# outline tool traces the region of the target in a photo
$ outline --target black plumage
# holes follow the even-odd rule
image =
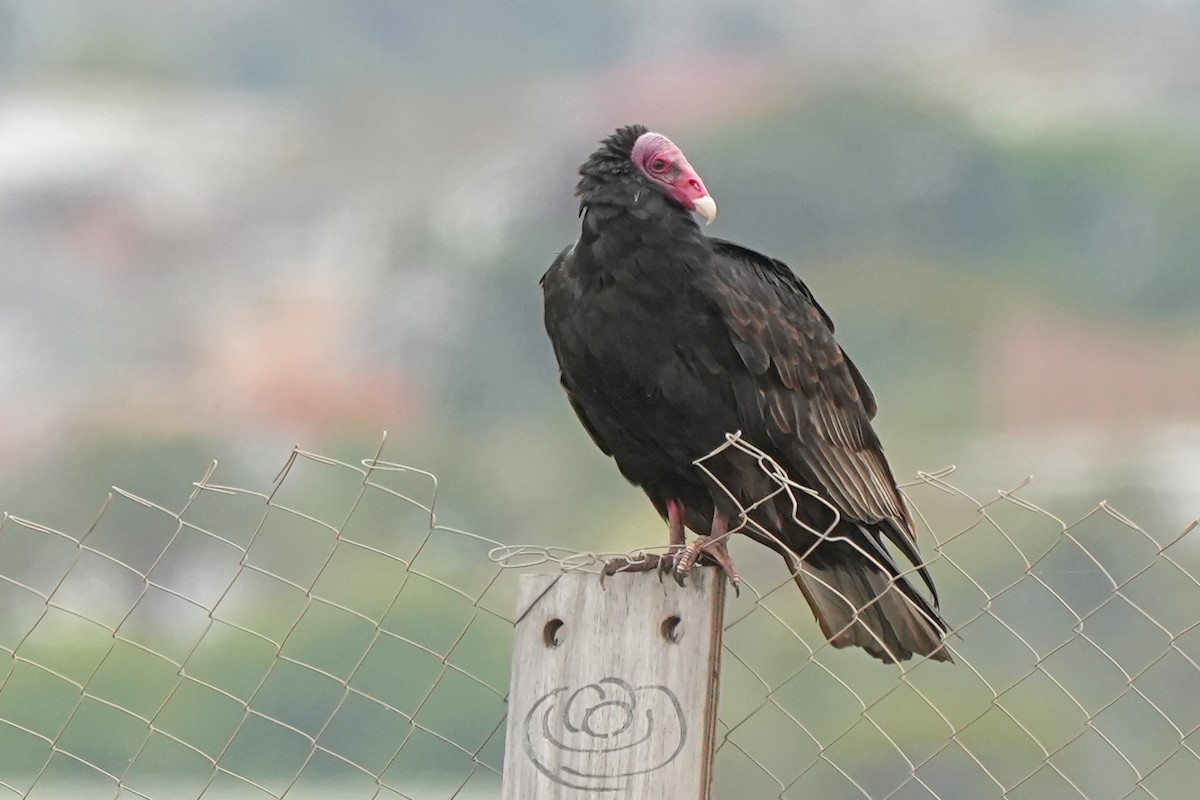
[[[668,139],[631,125],[609,136],[580,169],[581,232],[578,241],[560,254],[543,277],[546,327],[560,367],[562,384],[582,424],[629,481],[643,489],[663,517],[671,522],[675,544],[682,540],[682,526],[721,539],[728,524],[782,554],[825,634],[834,646],[858,645],[884,661],[902,660],[916,654],[949,661],[936,591],[917,550],[913,523],[871,425],[876,402],[862,376],[835,340],[833,324],[802,281],[783,263],[702,232],[689,210],[715,215],[715,206],[688,162]],[[798,484],[818,494],[784,493],[755,459],[732,447],[697,465],[693,462],[720,446],[734,432],[771,457]],[[927,599],[908,578],[915,570],[930,592]],[[915,566],[901,571],[888,544]],[[677,553],[669,566],[685,569]],[[750,526],[738,516],[749,507]]]

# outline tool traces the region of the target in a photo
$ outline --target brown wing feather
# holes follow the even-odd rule
[[[714,291],[734,348],[754,377],[765,434],[777,448],[785,448],[790,460],[817,479],[821,494],[851,520],[870,524],[890,523],[889,537],[908,554],[916,554],[912,521],[870,422],[875,410],[875,400],[863,378],[834,338],[832,324],[808,291],[783,264],[740,250],[722,254],[736,258],[738,268],[723,276]]]

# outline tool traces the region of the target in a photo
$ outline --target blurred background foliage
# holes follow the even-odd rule
[[[0,7],[0,508],[80,536],[114,483],[176,510],[213,457],[228,483],[266,488],[290,445],[359,459],[388,430],[390,456],[439,475],[441,521],[505,541],[616,549],[661,543],[661,524],[587,439],[562,397],[541,323],[537,278],[576,233],[575,168],[613,127],[638,120],[673,137],[703,176],[722,210],[713,232],[785,260],[810,284],[881,400],[877,425],[899,476],[958,463],[958,483],[981,496],[1035,474],[1027,493],[1069,518],[1106,497],[1164,542],[1200,510],[1200,190],[1200,4],[925,0],[910,4],[709,0],[607,3],[248,0],[162,4],[141,0],[16,0]]]

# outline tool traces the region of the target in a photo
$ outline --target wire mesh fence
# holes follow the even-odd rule
[[[815,635],[787,575],[727,618],[722,686],[721,756],[716,775],[738,776],[725,786],[754,796],[900,798],[1002,797],[1041,798],[1180,798],[1192,796],[1200,776],[1200,583],[1200,555],[1185,538],[1196,527],[1159,539],[1103,501],[1070,522],[1020,496],[1026,482],[981,503],[949,482],[950,470],[921,474],[903,489],[925,528],[924,546],[954,632],[947,643],[957,664],[909,661],[892,673],[878,670],[857,652],[836,651]],[[807,492],[778,472],[784,492]],[[732,439],[730,444],[759,459],[765,454]]]
[[[261,491],[220,485],[211,468],[177,511],[116,489],[87,531],[72,535],[9,515],[0,532],[0,797],[93,798],[492,798],[499,797],[516,575],[522,569],[599,569],[603,555],[541,545],[512,545],[441,525],[435,513],[437,482],[431,474],[372,456],[355,465],[296,449],[271,488]],[[1185,535],[1149,532],[1104,503],[1068,521],[1022,498],[1021,486],[981,502],[955,487],[947,472],[920,475],[904,489],[922,524],[922,546],[942,593],[955,665],[916,660],[894,667],[826,645],[794,583],[768,550],[734,541],[746,583],[727,608],[714,796],[913,798],[1181,798],[1194,796],[1200,775],[1200,553]]]

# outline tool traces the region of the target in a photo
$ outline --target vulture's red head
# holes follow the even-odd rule
[[[603,187],[611,187],[614,179],[629,182],[629,175],[648,182],[658,191],[685,209],[697,213],[709,224],[716,218],[716,203],[709,194],[702,180],[679,148],[669,139],[661,134],[649,131],[641,124],[621,128],[602,142],[601,146],[580,169],[582,177],[577,191],[585,203],[600,201],[600,195],[606,194]]]
[[[677,146],[663,135],[649,131],[641,134],[635,141],[631,153],[631,159],[635,167],[653,183],[661,187],[662,191],[689,210],[698,213],[710,224],[715,218],[717,209],[702,180]]]

